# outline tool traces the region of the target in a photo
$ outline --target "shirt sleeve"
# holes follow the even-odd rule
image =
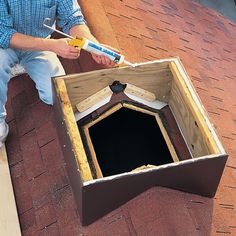
[[[69,30],[74,26],[77,25],[86,24],[86,22],[83,15],[81,11],[81,9],[77,1],[78,0],[60,0],[58,4],[57,20],[57,24],[65,33],[69,34]]]
[[[0,47],[4,48],[4,49],[9,47],[10,41],[13,34],[17,32],[14,28],[13,30],[13,20],[11,16],[9,15],[8,11],[8,7],[6,3],[6,1],[0,1]]]

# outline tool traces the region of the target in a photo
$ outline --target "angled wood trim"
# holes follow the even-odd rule
[[[97,178],[103,178],[103,175],[97,159],[96,153],[94,149],[92,141],[89,133],[89,129],[88,128],[84,128],[84,132],[86,139],[87,143],[91,156],[96,172]]]
[[[76,108],[77,108],[79,112],[83,112],[95,105],[102,100],[110,96],[112,96],[113,92],[111,90],[109,86],[108,86],[90,96],[84,100],[77,104],[76,103]]]
[[[111,108],[103,114],[101,115],[96,119],[92,121],[83,127],[88,128],[89,128],[99,122],[113,113],[117,111],[122,108],[122,104],[120,103]]]

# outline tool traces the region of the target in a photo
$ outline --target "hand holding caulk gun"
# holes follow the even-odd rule
[[[72,37],[71,35],[65,34],[65,33],[54,28],[49,25],[50,19],[51,18],[46,18],[44,22],[44,26],[59,33],[60,34],[69,38],[68,43],[71,46],[75,47],[79,49],[83,49],[86,51],[91,53],[93,58],[97,63],[101,63],[105,65],[108,65],[113,66],[116,64],[120,65],[124,64],[132,66],[134,65],[123,58],[125,57],[122,55],[116,50],[106,45],[99,44],[97,40],[93,37],[91,41],[85,37],[79,36]]]

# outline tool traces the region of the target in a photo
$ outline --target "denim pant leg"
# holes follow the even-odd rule
[[[65,75],[65,72],[58,58],[55,53],[47,51],[26,51],[21,53],[21,64],[25,69],[33,81],[35,82],[37,90],[38,90],[40,99],[47,104],[48,104],[52,105],[53,103],[51,78],[55,76],[64,75]]]
[[[0,120],[4,120],[6,117],[5,102],[6,104],[7,99],[8,83],[10,79],[11,68],[16,64],[18,63],[18,57],[14,49],[4,49],[0,48]]]

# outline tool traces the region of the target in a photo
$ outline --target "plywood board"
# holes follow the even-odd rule
[[[84,100],[77,104],[76,103],[76,108],[77,108],[79,112],[83,112],[95,105],[102,100],[106,99],[107,97],[111,97],[113,93],[108,85],[107,87],[106,87],[94,94],[90,96]]]
[[[0,235],[3,236],[20,236],[21,232],[18,217],[15,200],[13,190],[10,174],[7,157],[5,147],[5,145],[0,148],[0,184],[1,188],[0,199]]]
[[[170,68],[173,74],[174,82],[173,84],[172,82],[172,91],[170,100],[177,100],[175,99],[177,98],[173,97],[173,93],[178,91],[179,89],[179,93],[182,98],[182,102],[185,103],[185,106],[192,115],[194,120],[195,125],[199,130],[201,134],[203,139],[202,140],[211,154],[216,153],[224,152],[224,151],[221,144],[218,139],[213,128],[208,119],[206,112],[203,110],[202,105],[191,83],[189,77],[187,83],[186,81],[180,72],[181,69],[184,71],[185,76],[187,76],[187,74],[183,67],[182,69],[181,67],[181,63],[177,68],[177,64],[173,62],[170,63]],[[175,109],[172,105],[170,109]],[[173,91],[173,87],[174,85],[175,89]]]
[[[155,94],[152,93],[148,91],[138,87],[131,84],[127,83],[127,85],[125,89],[125,92],[132,95],[145,100],[151,102],[155,101],[156,99]]]
[[[176,83],[172,83],[172,89],[170,98],[169,105],[180,128],[193,157],[195,158],[197,157],[204,156],[210,154],[210,152],[207,146],[204,141],[203,136],[200,129],[199,129],[198,125],[193,116],[189,108],[185,102],[183,97]]]
[[[96,93],[101,90],[105,87],[112,84],[115,81],[119,81],[122,83],[129,83],[133,85],[148,91],[154,94],[158,100],[165,102],[169,101],[169,97],[171,88],[171,80],[172,78],[170,70],[168,66],[168,62],[163,63],[155,63],[139,65],[134,68],[130,67],[116,68],[89,72],[80,74],[65,76],[64,77],[67,89],[72,106],[73,110],[76,111],[76,105],[90,96]]]

